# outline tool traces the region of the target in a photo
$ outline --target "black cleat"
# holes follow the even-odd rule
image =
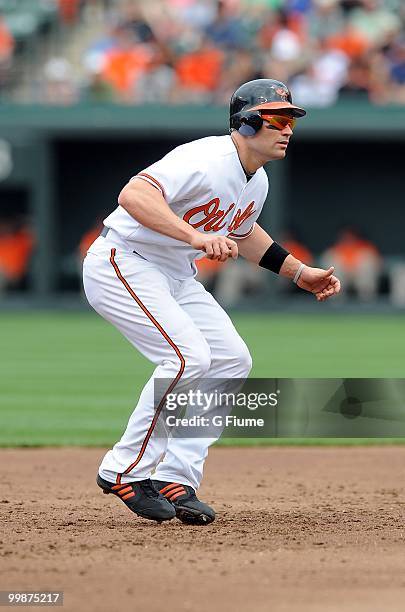
[[[97,485],[102,489],[105,494],[113,494],[120,498],[131,511],[144,518],[161,522],[165,520],[169,520],[175,517],[176,513],[171,503],[166,500],[165,497],[159,494],[154,487],[150,479],[135,482],[120,484],[114,484],[103,479],[97,474]]]
[[[173,504],[175,509],[177,518],[186,524],[195,525],[206,525],[215,521],[215,513],[212,508],[198,499],[194,490],[191,486],[156,480],[152,480],[153,484],[158,492]]]

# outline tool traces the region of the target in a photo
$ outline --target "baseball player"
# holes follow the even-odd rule
[[[284,159],[296,120],[307,113],[292,103],[291,93],[285,84],[271,79],[258,79],[244,84],[233,94],[230,103],[230,135],[198,139],[180,146],[132,178],[119,195],[118,206],[104,221],[104,230],[90,248],[84,262],[84,289],[90,305],[121,332],[137,350],[155,364],[156,368],[141,393],[136,407],[121,438],[105,456],[99,468],[97,483],[105,493],[114,493],[137,515],[157,521],[178,518],[185,523],[206,525],[215,519],[215,511],[196,497],[202,477],[204,463],[212,438],[167,438],[156,435],[156,423],[165,400],[165,394],[156,408],[154,401],[154,379],[169,380],[166,396],[188,379],[246,378],[251,370],[251,355],[227,314],[195,278],[195,260],[204,257],[221,261],[239,256],[290,279],[303,289],[313,293],[318,301],[324,301],[341,290],[332,266],[327,270],[305,266],[275,241],[257,222],[268,191],[268,179],[263,167],[266,162]]]

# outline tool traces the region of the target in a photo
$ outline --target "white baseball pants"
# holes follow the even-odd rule
[[[85,294],[91,306],[103,317],[110,322],[146,357],[157,366],[143,390],[136,407],[121,438],[105,456],[99,470],[100,476],[110,482],[130,482],[150,478],[189,485],[198,490],[202,478],[204,461],[213,438],[167,438],[156,434],[156,412],[154,404],[154,378],[171,379],[170,391],[175,392],[184,380],[200,378],[247,378],[251,368],[251,357],[245,344],[236,331],[229,317],[203,286],[192,277],[182,280],[171,278],[164,270],[133,253],[130,244],[111,229],[107,237],[99,237],[90,248],[84,261],[83,276]]]

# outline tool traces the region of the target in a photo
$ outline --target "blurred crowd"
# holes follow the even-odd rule
[[[340,231],[335,242],[328,247],[325,251],[315,256],[293,230],[285,231],[282,244],[295,257],[310,266],[320,266],[326,269],[333,265],[344,289],[338,300],[343,301],[349,296],[355,296],[360,302],[371,302],[378,297],[381,287],[382,276],[387,272],[391,276],[391,265],[384,265],[384,261],[375,245],[369,240],[363,237],[357,229],[345,225]],[[259,294],[266,286],[267,275],[265,270],[251,264],[239,258],[236,265],[232,262],[224,264],[203,259],[198,262],[199,279],[213,291],[220,303],[230,307],[237,304],[244,295]],[[297,288],[285,279],[281,278],[280,281],[282,293],[296,292]],[[392,293],[394,286],[398,288],[398,278],[390,278],[391,298],[398,303]]]
[[[299,232],[291,228],[283,232],[281,244],[298,259],[310,266],[320,266],[326,269],[333,265],[336,274],[342,282],[344,290],[338,299],[341,303],[351,298],[364,303],[372,302],[378,299],[380,295],[388,294],[392,304],[405,307],[405,262],[403,258],[387,258],[382,255],[372,241],[365,237],[357,227],[343,225],[335,239],[323,252],[314,254],[299,236]],[[197,278],[216,298],[222,306],[231,307],[239,305],[244,298],[263,298],[268,289],[268,271],[250,263],[240,256],[236,262],[229,260],[224,263],[203,258],[196,262],[198,271]],[[82,237],[77,247],[76,260],[81,263],[93,241],[99,236],[103,227],[102,219],[98,218],[95,223]],[[287,279],[278,278],[278,289],[283,295],[302,292]]]
[[[327,267],[334,265],[336,273],[342,282],[344,290],[337,300],[342,303],[348,299],[353,298],[358,302],[368,303],[376,300],[382,295],[388,295],[392,304],[401,307],[405,307],[405,262],[403,258],[383,257],[373,242],[363,236],[358,228],[343,225],[334,242],[321,253],[313,254],[295,230],[285,230],[280,241],[289,252],[308,265]],[[230,261],[222,263],[204,258],[197,261],[198,273],[197,277],[215,296],[223,306],[230,307],[239,305],[245,298],[262,299],[268,292],[268,283],[269,275],[266,270],[250,263],[240,257],[236,262]],[[0,216],[0,295],[7,291],[30,290],[30,277],[35,250],[35,233],[26,216],[22,214]],[[79,239],[75,249],[61,258],[59,264],[60,283],[61,290],[76,288],[81,284],[81,265],[89,247],[100,234],[104,226],[100,216]],[[275,292],[284,295],[301,292],[295,285],[283,278],[279,278]]]
[[[405,3],[401,0],[148,0],[52,0],[59,3],[61,19],[73,30],[84,21],[94,34],[83,52],[80,66],[75,65],[69,57],[57,54],[47,60],[42,73],[45,86],[40,88],[45,102],[67,104],[84,101],[140,104],[159,101],[169,104],[190,103],[226,104],[232,92],[242,82],[253,78],[272,77],[287,82],[293,90],[296,103],[313,107],[333,105],[339,97],[362,98],[376,104],[405,104]],[[0,65],[9,62],[13,51],[13,43],[4,21],[0,21]]]

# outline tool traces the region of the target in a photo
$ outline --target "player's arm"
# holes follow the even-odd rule
[[[235,241],[223,236],[211,235],[205,236],[176,215],[170,208],[160,191],[149,183],[140,179],[133,179],[124,187],[119,196],[118,203],[135,219],[144,226],[152,230],[191,245],[194,249],[204,251],[209,259],[216,259],[220,261],[224,261],[231,256],[236,259],[238,255],[238,248]]]
[[[337,277],[333,275],[334,270],[333,266],[327,270],[306,266],[302,267],[302,262],[289,253],[284,260],[279,270],[279,274],[289,279],[293,280],[301,267],[302,270],[296,284],[301,288],[315,294],[318,301],[323,301],[335,294],[340,293],[340,282]],[[265,255],[273,244],[275,242],[268,233],[256,223],[252,232],[248,237],[238,241],[239,253],[245,258],[252,263],[261,264]]]

